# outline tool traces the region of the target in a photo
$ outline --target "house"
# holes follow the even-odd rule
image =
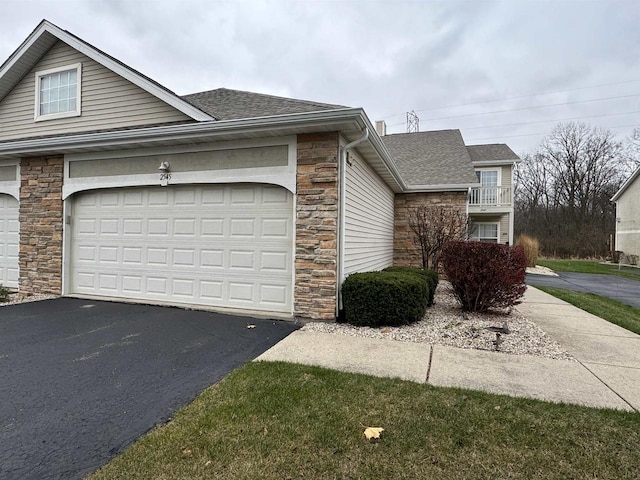
[[[468,205],[468,210],[471,227],[470,235],[473,240],[488,241],[512,245],[514,241],[514,205],[513,200],[514,180],[514,169],[520,158],[505,144],[469,145],[467,149],[480,186],[471,188]]]
[[[623,252],[631,263],[637,264],[640,256],[640,166],[621,187],[611,200],[616,204],[616,219],[615,250]]]
[[[409,211],[418,204],[436,204],[464,210],[468,215],[470,227],[469,236],[475,240],[513,245],[514,208],[513,203],[513,172],[515,164],[521,160],[507,145],[501,144],[466,146],[459,130],[448,130],[386,135],[386,128],[383,122],[377,122],[377,127],[407,186],[403,195],[396,195],[396,234],[395,259],[398,264],[415,265],[415,247],[408,223]]]
[[[348,274],[359,271],[380,269],[395,263],[418,263],[417,252],[409,246],[401,228],[407,204],[423,201],[457,202],[466,210],[469,188],[481,188],[469,152],[457,131],[425,136],[451,143],[459,156],[438,153],[439,146],[421,142],[413,160],[409,154],[394,159],[395,147],[379,135],[362,109],[225,89],[180,96],[81,39],[44,20],[0,67],[0,282],[25,294],[37,293],[203,307],[239,313],[332,320],[340,307],[340,284]],[[487,168],[499,158],[483,159],[477,168]],[[430,167],[423,154],[433,155],[437,167]],[[500,215],[492,210],[487,218],[488,224]],[[424,136],[415,133],[408,144]]]

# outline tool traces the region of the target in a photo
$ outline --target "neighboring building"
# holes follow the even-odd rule
[[[467,149],[480,186],[472,188],[469,197],[470,237],[477,240],[508,244],[512,245],[514,241],[514,210],[513,197],[514,183],[513,179],[515,166],[521,159],[505,144],[469,145]]]
[[[377,134],[363,109],[222,89],[180,96],[71,34],[44,20],[0,68],[0,283],[24,292],[198,306],[240,313],[332,320],[337,313],[341,281],[351,272],[380,269],[395,263],[418,263],[416,252],[401,246],[408,241],[403,225],[406,206],[424,201],[454,204],[466,209],[468,189],[480,186],[459,131],[433,132],[406,137],[407,146],[424,137],[434,141],[402,156]]]
[[[468,210],[469,189],[480,186],[461,134],[459,130],[449,130],[385,135],[384,122],[377,122],[378,130],[387,149],[396,163],[401,174],[407,185],[403,192],[395,195],[395,232],[394,263],[398,265],[420,266],[422,262],[418,247],[413,240],[413,234],[409,225],[411,210],[420,205],[440,205],[459,210],[466,214]]]
[[[383,140],[407,185],[406,193],[396,194],[396,263],[415,265],[415,246],[412,241],[412,234],[408,225],[408,210],[417,204],[424,203],[446,205],[464,210],[469,215],[470,239],[513,245],[514,210],[513,201],[513,177],[514,165],[521,160],[507,145],[501,144],[466,146],[459,129],[415,133],[384,135]],[[383,124],[377,122],[379,133],[385,133]],[[413,189],[421,193],[410,193]]]
[[[640,253],[640,166],[623,185],[614,196],[612,200],[616,205],[616,226],[615,249],[624,253],[627,257],[629,261],[633,261],[637,264]]]

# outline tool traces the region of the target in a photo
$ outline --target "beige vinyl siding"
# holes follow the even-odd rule
[[[500,243],[509,243],[509,214],[505,214],[500,217],[499,236],[500,234]]]
[[[637,177],[635,181],[631,184],[626,189],[616,202],[616,216],[619,220],[616,223],[616,250],[622,251],[628,255],[640,255],[640,177]]]
[[[177,110],[125,79],[72,48],[64,42],[58,41],[33,68],[0,103],[0,141],[5,140],[50,135],[147,125],[190,120],[188,116]],[[82,63],[81,104],[81,116],[34,122],[35,87],[35,72],[69,65]]]
[[[393,261],[394,217],[394,193],[371,168],[371,167],[351,151],[350,156],[351,166],[347,166],[347,183],[345,213],[345,273],[379,270],[392,265]]]
[[[503,167],[502,165],[501,178],[501,186],[504,187],[512,187],[513,189],[512,172],[512,168],[514,168],[510,165],[504,165]]]

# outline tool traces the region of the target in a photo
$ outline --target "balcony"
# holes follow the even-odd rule
[[[478,212],[479,210],[489,211],[485,209],[497,210],[505,208],[511,208],[513,203],[511,187],[503,187],[498,186],[494,187],[484,187],[472,188],[469,197],[469,207],[475,207],[469,210]]]

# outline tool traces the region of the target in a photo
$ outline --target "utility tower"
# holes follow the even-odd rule
[[[407,112],[407,133],[415,133],[419,132],[419,119],[414,110],[410,112]]]

